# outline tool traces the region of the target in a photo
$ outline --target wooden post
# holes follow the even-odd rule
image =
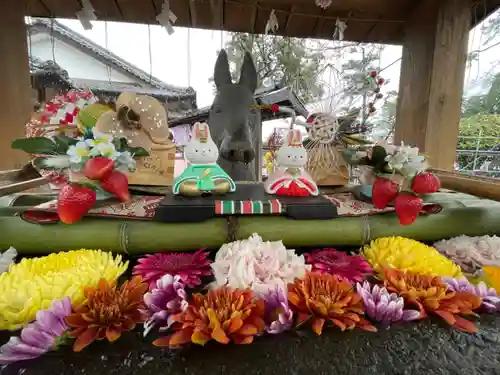
[[[10,148],[12,140],[25,136],[25,125],[32,111],[32,99],[31,82],[29,69],[27,39],[25,20],[25,6],[24,1],[0,1],[0,51],[2,51],[2,58],[0,58],[0,89],[2,93],[0,104],[0,170],[15,169],[23,166],[29,159],[28,155],[20,151],[15,151]]]
[[[459,128],[460,110],[463,88],[469,31],[471,24],[471,15],[472,3],[468,0],[420,0],[406,25],[396,122],[395,131],[395,142],[417,146],[429,159],[431,166],[446,170],[453,170],[456,154],[456,147]]]

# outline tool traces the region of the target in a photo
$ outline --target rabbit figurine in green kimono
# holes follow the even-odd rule
[[[192,135],[190,140],[184,149],[184,157],[188,165],[181,175],[176,178],[173,185],[173,194],[178,195],[189,196],[193,197],[205,194],[223,194],[236,191],[236,187],[234,182],[229,176],[217,163],[219,155],[219,150],[211,137],[209,128],[206,123],[196,123],[193,127]]]

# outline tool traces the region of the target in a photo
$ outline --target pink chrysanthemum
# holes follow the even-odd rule
[[[311,253],[304,254],[306,263],[312,265],[312,271],[329,274],[336,275],[349,282],[352,284],[363,281],[367,275],[371,274],[373,270],[369,263],[361,256],[357,255],[349,255],[344,252],[338,251],[334,249],[325,249],[321,250],[315,250]]]
[[[210,267],[211,261],[208,257],[210,253],[203,251],[206,249],[201,249],[193,253],[162,253],[150,254],[138,260],[138,264],[133,268],[133,275],[141,275],[143,282],[149,283],[150,290],[155,288],[157,281],[162,277],[167,274],[174,276],[180,276],[185,285],[192,288],[201,284],[201,277],[213,275]]]

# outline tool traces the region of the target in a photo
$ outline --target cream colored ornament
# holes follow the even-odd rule
[[[116,111],[108,111],[101,115],[96,124],[96,130],[119,138],[125,137],[131,147],[141,147],[149,152],[150,156],[137,158],[136,171],[129,173],[129,184],[136,185],[170,186],[173,180],[175,160],[175,145],[172,141],[168,125],[168,120],[165,108],[158,100],[153,97],[126,92],[120,95],[116,102]]]

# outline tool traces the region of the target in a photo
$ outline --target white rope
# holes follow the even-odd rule
[[[191,68],[192,70],[191,61],[191,37],[190,32],[191,28],[188,28],[187,33],[187,77],[188,87],[191,87]]]

